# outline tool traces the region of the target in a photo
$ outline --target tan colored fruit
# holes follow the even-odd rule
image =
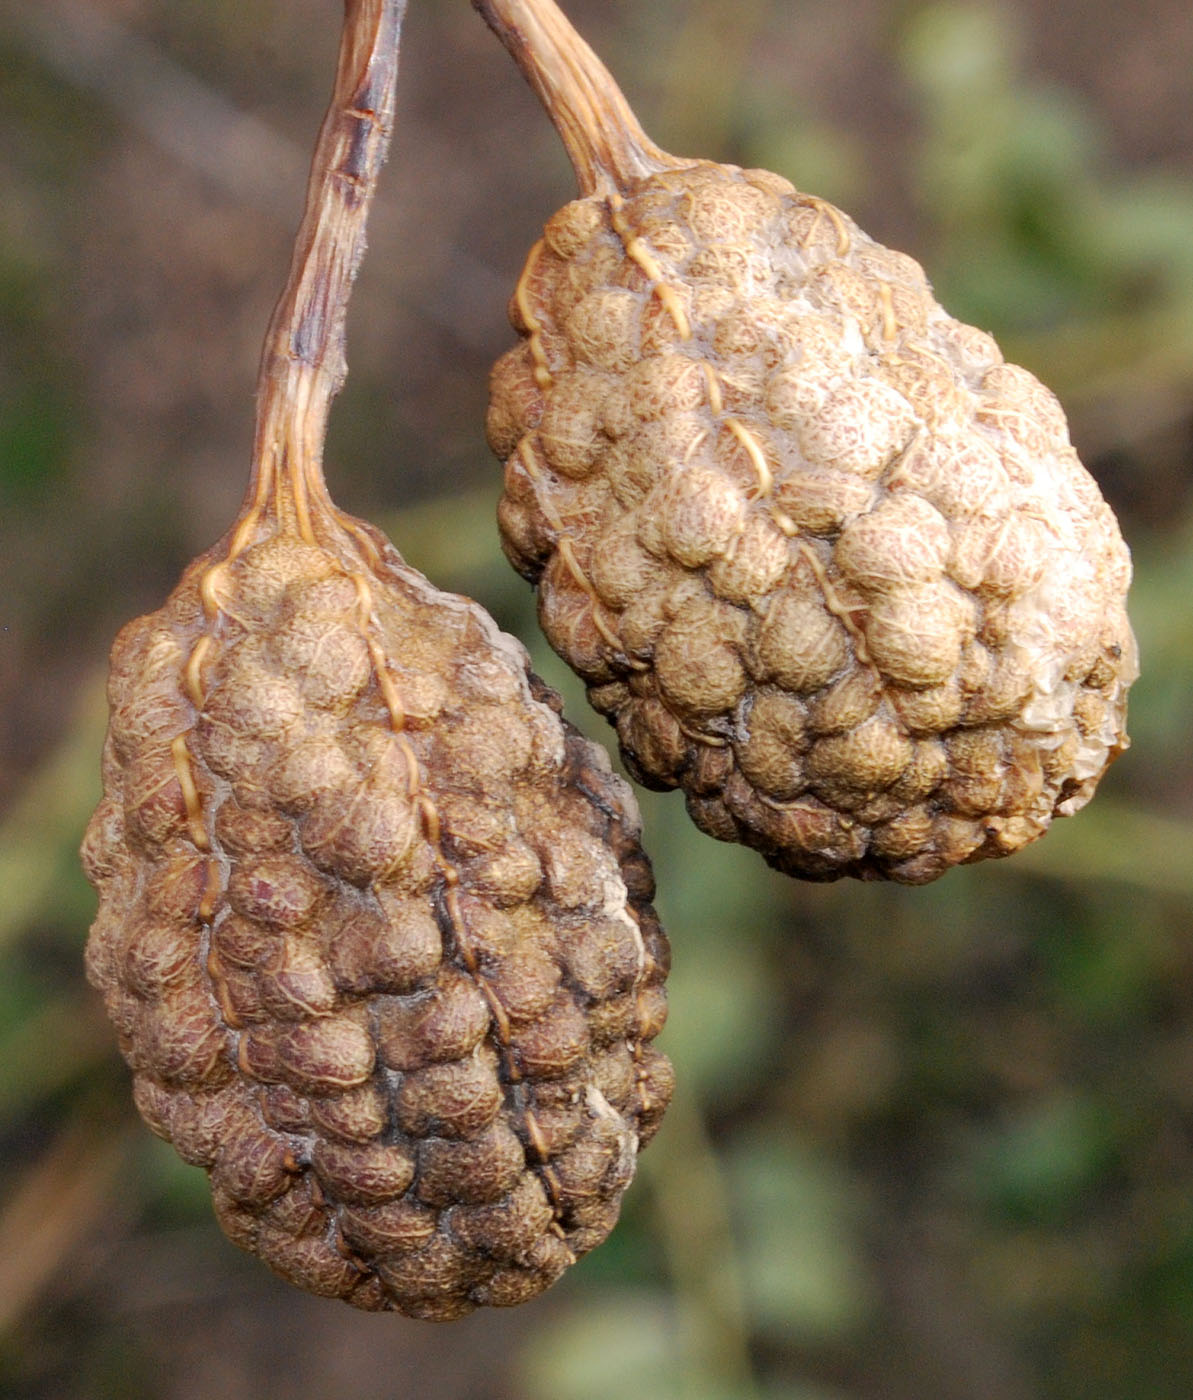
[[[506,465],[499,521],[507,556],[538,587],[541,623],[552,645],[588,684],[591,702],[615,724],[627,767],[648,786],[683,788],[693,820],[714,837],[751,844],[777,869],[816,880],[851,875],[924,883],[957,863],[1010,854],[1088,801],[1105,767],[1126,747],[1124,698],[1138,666],[1125,606],[1131,564],[1113,515],[1076,456],[1057,399],[1025,369],[1005,363],[992,337],[953,319],[936,302],[918,263],[873,241],[843,212],[770,173],[673,158],[648,142],[608,74],[549,0],[474,0],[544,100],[572,156],[583,196],[553,215],[530,255],[510,307],[521,342],[500,359],[492,377],[488,440]]]
[[[612,1229],[640,1147],[654,1132],[671,1090],[670,1064],[649,1045],[663,1023],[667,946],[649,902],[654,890],[632,795],[600,751],[560,720],[557,698],[528,672],[525,651],[472,602],[434,589],[373,528],[336,510],[321,479],[321,450],[328,403],[340,381],[344,306],[362,243],[365,210],[391,127],[399,5],[351,4],[335,100],[324,128],[294,270],[266,344],[253,487],[229,535],[190,566],[163,608],[126,626],[113,647],[103,797],[84,842],[85,869],[101,895],[86,962],[118,1031],[142,1115],[187,1161],[207,1168],[222,1229],[295,1285],[360,1306],[440,1320],[534,1296]]]

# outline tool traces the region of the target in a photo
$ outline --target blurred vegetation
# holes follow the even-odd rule
[[[0,160],[0,491],[4,506],[0,890],[0,1394],[133,1400],[414,1394],[487,1400],[1175,1400],[1193,1393],[1193,642],[1184,603],[1193,590],[1193,129],[1162,133],[1180,160],[1129,161],[1116,150],[1115,111],[1037,64],[1041,33],[1007,5],[688,1],[572,7],[668,147],[773,167],[856,210],[877,236],[909,235],[950,310],[987,328],[1062,394],[1079,446],[1121,516],[1138,564],[1133,606],[1145,670],[1131,698],[1134,747],[1088,810],[1009,863],[958,870],[928,889],[795,885],[693,831],[677,798],[642,796],[675,961],[667,1035],[681,1088],[613,1237],[543,1301],[438,1329],[299,1297],[220,1239],[202,1176],[137,1125],[109,1030],[81,975],[81,949],[94,905],[74,852],[98,790],[103,654],[116,624],[162,599],[182,566],[232,515],[247,454],[253,358],[280,275],[335,40],[334,3],[74,3],[0,7],[0,115],[9,133]],[[499,310],[536,225],[569,193],[561,157],[463,0],[411,10],[399,135],[352,326],[353,377],[333,423],[332,485],[348,507],[371,514],[437,583],[481,598],[567,698],[569,715],[605,740],[575,684],[539,641],[528,592],[500,561],[491,516],[499,485],[480,438],[485,366],[507,341]],[[193,137],[165,151],[159,99],[233,131],[225,147]],[[1193,17],[1178,0],[1140,12],[1177,54],[1193,52]],[[1088,4],[1049,7],[1054,55],[1094,20]],[[134,79],[142,114],[112,93]]]

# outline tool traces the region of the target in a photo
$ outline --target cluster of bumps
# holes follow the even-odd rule
[[[1106,764],[1125,746],[1122,712],[1136,657],[1124,605],[1131,564],[1112,514],[1072,449],[1059,403],[1029,372],[1005,362],[992,338],[943,312],[915,260],[874,243],[843,213],[768,173],[694,162],[641,179],[620,196],[580,198],[553,216],[531,255],[510,308],[521,339],[494,371],[488,440],[507,466],[500,518],[506,554],[539,589],[541,624],[553,645],[587,683],[591,702],[615,724],[627,766],[647,785],[684,788],[692,818],[713,837],[750,843],[778,868],[803,877],[878,876],[923,883],[959,862],[1010,853],[1086,802]]]
[[[133,1070],[140,1112],[188,1161],[209,1169],[217,1214],[226,1234],[301,1287],[361,1306],[438,1319],[533,1297],[611,1230],[640,1145],[651,1136],[671,1092],[670,1064],[648,1044],[662,1026],[667,948],[649,903],[654,891],[632,796],[599,750],[562,723],[555,698],[527,673],[525,652],[472,603],[436,590],[357,521],[324,549],[284,531],[196,561],[162,610],[127,626],[113,649],[104,798],[89,828],[83,859],[101,898],[87,959]]]

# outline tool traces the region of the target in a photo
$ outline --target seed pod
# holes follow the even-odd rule
[[[591,702],[616,726],[627,768],[647,786],[684,789],[692,818],[710,835],[755,846],[772,865],[792,875],[929,881],[956,863],[1010,854],[1086,803],[1106,766],[1125,748],[1125,697],[1138,665],[1124,605],[1131,564],[1113,515],[1074,453],[1057,399],[1026,370],[1006,363],[991,336],[954,320],[935,301],[919,264],[870,240],[845,213],[768,172],[673,158],[647,140],[609,75],[549,0],[473,0],[543,99],[575,164],[582,197],[553,215],[529,257],[510,305],[519,340],[493,372],[487,436],[506,467],[499,522],[510,562],[536,586],[547,639],[588,685]]]
[[[252,488],[237,522],[219,544],[192,563],[162,609],[127,625],[113,647],[103,796],[84,841],[84,865],[101,898],[87,950],[88,975],[104,996],[149,1126],[209,1172],[217,1216],[227,1235],[298,1286],[363,1307],[440,1320],[533,1297],[613,1228],[621,1196],[670,1096],[670,1064],[649,1044],[659,1028],[668,948],[649,902],[654,890],[633,798],[604,755],[561,720],[558,699],[528,672],[525,651],[472,602],[434,589],[371,527],[337,511],[326,492],[319,463],[327,404],[342,378],[343,315],[370,194],[389,134],[400,5],[350,4],[335,98],[322,135],[295,267],[266,343]]]

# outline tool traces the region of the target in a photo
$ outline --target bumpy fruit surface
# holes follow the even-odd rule
[[[1087,802],[1106,765],[1125,747],[1125,695],[1137,667],[1125,606],[1130,560],[1111,512],[1074,453],[1057,399],[1024,369],[1005,363],[992,337],[953,319],[935,301],[919,264],[870,240],[844,213],[769,173],[662,157],[656,171],[570,203],[550,220],[523,273],[510,312],[522,340],[495,368],[487,436],[506,466],[500,523],[507,556],[538,587],[541,622],[551,643],[587,683],[591,702],[615,724],[627,766],[647,785],[684,788],[691,816],[711,836],[751,844],[783,872],[824,880],[846,875],[926,882],[956,863],[1011,853]]]
[[[101,901],[87,950],[88,971],[118,1029],[142,1115],[187,1161],[207,1168],[222,1229],[296,1285],[361,1306],[438,1319],[534,1296],[611,1230],[640,1145],[653,1133],[670,1091],[670,1065],[649,1044],[663,1022],[667,947],[648,902],[653,892],[632,796],[602,755],[558,718],[555,699],[527,671],[525,653],[472,602],[437,591],[368,526],[323,512],[311,542],[247,518],[231,541],[193,564],[163,609],[126,626],[113,649],[104,797],[89,828],[83,858]]]

